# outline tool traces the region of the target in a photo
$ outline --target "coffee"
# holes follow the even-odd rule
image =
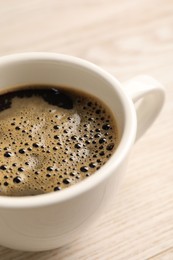
[[[15,196],[21,196],[34,195],[57,191],[68,187],[90,176],[103,165],[104,165],[115,150],[118,144],[118,133],[116,123],[110,111],[101,101],[94,97],[81,92],[60,87],[42,86],[25,86],[21,88],[1,94],[0,99],[0,195]]]

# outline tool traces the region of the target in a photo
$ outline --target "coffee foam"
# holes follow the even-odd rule
[[[96,99],[77,92],[69,94],[73,101],[73,108],[65,109],[48,103],[40,96],[22,97],[13,97],[10,107],[0,112],[0,195],[15,196],[20,196],[33,195],[57,191],[68,187],[88,177],[105,164],[108,159],[116,148],[118,143],[117,128],[114,120],[111,114],[103,104]]]

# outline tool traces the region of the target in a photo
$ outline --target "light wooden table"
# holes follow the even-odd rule
[[[111,204],[98,221],[77,241],[63,248],[51,251],[36,253],[24,253],[0,247],[0,260],[67,260],[85,259],[118,260],[173,260],[173,0],[48,0],[31,0],[27,1],[19,0],[0,0],[0,55],[29,51],[47,51],[64,53],[73,55],[90,60],[108,71],[123,81],[138,74],[150,74],[159,80],[165,85],[167,94],[165,106],[159,118],[143,138],[134,147],[126,176],[117,197],[112,200]]]

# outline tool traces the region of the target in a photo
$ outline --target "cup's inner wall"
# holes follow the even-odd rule
[[[106,179],[111,175],[117,176],[117,168],[121,169],[125,158],[126,158],[131,147],[134,142],[135,136],[136,122],[135,111],[132,103],[121,88],[121,86],[117,80],[103,70],[88,62],[70,56],[47,53],[27,53],[23,54],[10,55],[0,59],[0,93],[8,92],[8,89],[12,90],[13,87],[27,85],[39,84],[59,86],[70,87],[80,91],[80,90],[97,97],[109,107],[116,119],[119,131],[120,142],[115,152],[105,165],[99,170],[100,172],[93,175],[77,185],[72,186],[68,189],[64,189],[61,193],[50,193],[38,196],[31,197],[29,196],[17,198],[1,196],[0,201],[0,207],[8,208],[12,209],[17,208],[28,208],[43,207],[46,205],[54,205],[76,197],[80,194],[87,194],[87,191],[93,191],[97,187],[103,187],[98,184],[104,184]]]

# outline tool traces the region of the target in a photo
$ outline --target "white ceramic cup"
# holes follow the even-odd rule
[[[70,242],[79,237],[81,233],[91,223],[96,219],[107,203],[113,198],[125,170],[130,152],[136,139],[142,135],[154,120],[158,114],[164,102],[164,89],[157,81],[147,76],[137,77],[126,83],[125,86],[121,85],[117,79],[95,65],[86,61],[73,57],[64,55],[49,53],[26,53],[11,55],[0,58],[0,89],[12,87],[17,85],[36,84],[49,84],[66,86],[84,91],[98,97],[101,100],[110,108],[117,121],[120,135],[120,143],[116,151],[104,166],[93,175],[77,184],[59,192],[54,192],[46,194],[26,197],[10,197],[0,196],[0,245],[15,249],[30,251],[36,251],[47,250],[57,248]],[[133,102],[137,102],[140,98],[142,100],[136,109]]]

